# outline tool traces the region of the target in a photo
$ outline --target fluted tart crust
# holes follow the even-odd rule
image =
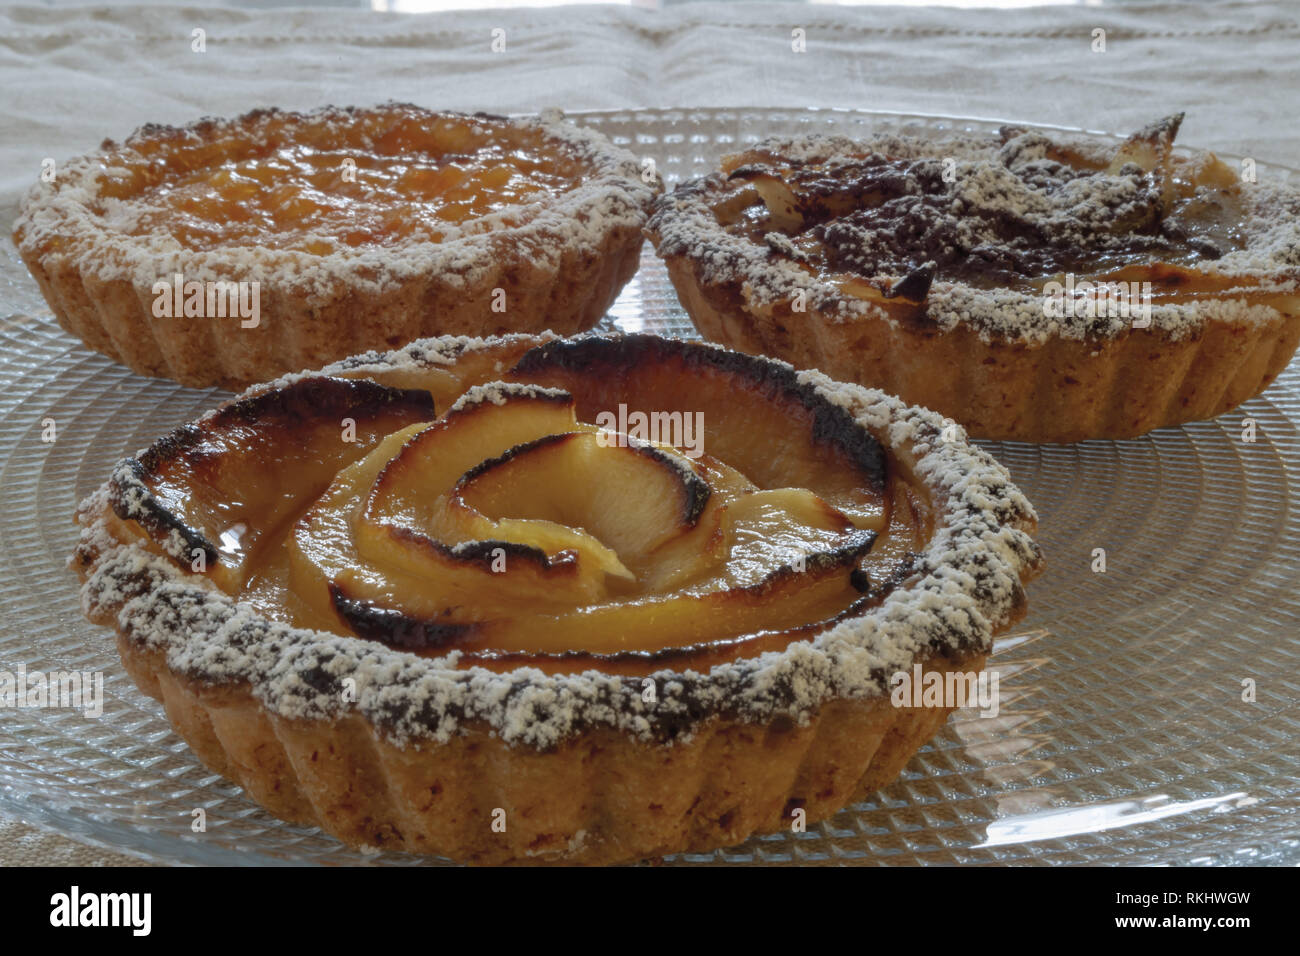
[[[431,111],[408,105],[388,104],[371,108],[323,108],[306,114],[263,109],[232,119],[207,119],[182,127],[145,125],[120,144],[106,140],[97,152],[67,162],[28,193],[14,227],[14,242],[60,324],[87,345],[142,374],[168,377],[186,385],[238,388],[371,349],[387,349],[428,335],[587,330],[597,322],[638,267],[645,217],[659,183],[644,178],[635,157],[592,131],[578,129],[556,113],[532,119]]]
[[[1136,436],[1158,427],[1217,416],[1259,393],[1286,367],[1300,342],[1300,189],[1270,172],[1231,168],[1210,153],[1174,150],[1180,115],[1147,126],[1117,146],[1101,139],[1005,127],[997,134],[883,135],[862,141],[816,135],[769,141],[723,160],[720,172],[682,184],[659,201],[647,228],[687,312],[705,338],[732,347],[884,390],[947,415],[980,438],[1057,442]]]
[[[1025,613],[1024,583],[1041,569],[1033,510],[998,464],[935,415],[880,393],[714,346],[644,336],[433,338],[258,386],[129,459],[78,509],[82,532],[74,558],[88,618],[116,628],[123,661],[141,688],[164,702],[171,722],[201,758],[281,818],[316,824],[346,842],[482,862],[618,862],[728,845],[790,824],[798,809],[813,823],[888,782],[944,722],[948,708],[892,706],[888,679],[898,671],[979,671],[997,634]],[[638,414],[662,416],[659,436],[638,432]]]

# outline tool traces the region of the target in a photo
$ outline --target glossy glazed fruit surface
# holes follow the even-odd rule
[[[399,384],[310,375],[246,398],[164,440],[131,467],[156,506],[155,521],[136,522],[154,537],[180,536],[218,587],[276,621],[362,637],[431,656],[460,650],[464,666],[515,667],[523,658],[552,671],[598,665],[627,673],[669,663],[701,665],[779,649],[879,603],[905,576],[929,532],[929,504],[896,470],[876,439],[842,410],[799,387],[791,372],[745,356],[646,336],[573,342],[506,342],[451,365],[408,373]]]

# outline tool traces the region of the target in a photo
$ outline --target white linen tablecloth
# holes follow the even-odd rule
[[[1154,3],[1003,10],[700,3],[663,8],[593,6],[408,15],[333,8],[261,10],[150,6],[98,8],[0,7],[0,212],[11,222],[18,198],[35,180],[45,157],[61,161],[148,122],[182,124],[203,115],[231,115],[259,106],[367,105],[392,98],[432,107],[501,112],[680,106],[851,107],[1010,119],[1123,132],[1171,112],[1187,111],[1181,141],[1289,165],[1300,165],[1300,129],[1292,118],[1300,96],[1300,16],[1289,2]],[[0,821],[0,865],[130,861],[12,821]],[[806,35],[806,53],[792,51],[792,30]],[[193,52],[193,30],[205,31],[206,52]],[[505,51],[492,50],[494,29],[505,30]],[[1105,30],[1106,52],[1093,51],[1096,29]]]

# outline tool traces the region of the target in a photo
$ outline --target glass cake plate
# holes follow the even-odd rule
[[[892,785],[806,833],[768,835],[713,853],[669,858],[667,864],[1217,864],[1300,863],[1300,362],[1260,397],[1220,419],[1156,432],[1138,439],[1057,446],[986,442],[1038,509],[1048,570],[1029,587],[1029,614],[1021,626],[999,639],[988,667],[1000,674],[1000,711],[995,718],[960,710]],[[73,507],[107,477],[111,464],[227,397],[138,376],[83,347],[58,328],[6,235],[0,248],[0,504],[0,670],[102,672],[104,714],[95,720],[72,708],[7,709],[0,720],[0,813],[156,862],[219,864],[427,864],[441,861],[349,850],[314,828],[281,823],[200,763],[170,728],[160,705],[137,690],[121,668],[110,632],[82,619],[75,577],[64,565],[76,537]],[[719,156],[768,135],[804,131],[996,129],[996,121],[849,111],[735,109],[601,112],[573,116],[656,163],[669,182],[706,171]],[[694,337],[661,264],[646,246],[641,268],[602,326]],[[1258,176],[1297,177],[1290,169],[1260,163]],[[206,812],[206,833],[191,830],[198,808]],[[1255,442],[1242,440],[1246,418],[1254,420]],[[1105,550],[1106,571],[1093,571],[1098,548]],[[1243,700],[1244,681],[1254,681],[1254,701]],[[52,417],[57,440],[41,440]]]

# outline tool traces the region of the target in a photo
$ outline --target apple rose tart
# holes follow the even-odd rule
[[[894,707],[889,682],[894,673],[973,674],[982,668],[994,636],[1025,613],[1024,582],[1040,570],[1033,510],[997,464],[935,415],[882,394],[717,347],[648,335],[429,339],[257,387],[125,461],[78,512],[83,531],[75,556],[88,617],[116,628],[124,665],[203,760],[283,819],[316,823],[345,842],[488,863],[523,861],[616,862],[735,844],[753,833],[821,819],[892,780],[953,706]]]
[[[14,228],[14,242],[62,327],[92,348],[142,374],[169,377],[185,385],[239,387],[376,348],[391,348],[427,335],[588,330],[597,322],[638,267],[645,217],[659,183],[644,180],[636,158],[593,131],[577,129],[556,114],[532,120],[432,111],[391,104],[368,109],[327,108],[304,114],[262,109],[231,120],[206,119],[182,128],[146,125],[120,144],[107,140],[97,153],[72,160],[29,192]]]
[[[1259,393],[1286,367],[1300,342],[1300,188],[1261,171],[1258,182],[1206,152],[1179,154],[1173,146],[1181,115],[1142,129],[1121,144],[1005,126],[998,135],[882,136],[860,142],[827,135],[768,141],[724,160],[719,173],[683,184],[660,200],[647,228],[687,311],[705,338],[748,352],[765,354],[887,391],[950,416],[977,437],[1052,442],[1135,436],[1155,428],[1220,415]]]

